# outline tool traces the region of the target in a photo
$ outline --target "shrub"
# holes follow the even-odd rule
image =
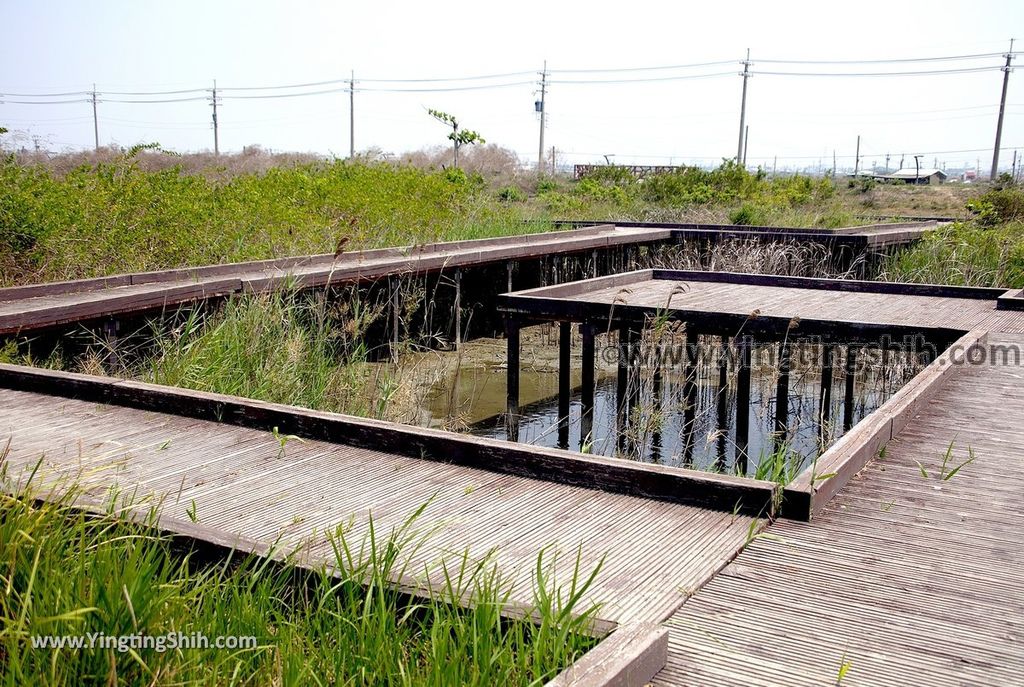
[[[761,225],[765,223],[765,212],[760,208],[750,204],[745,204],[729,212],[729,219],[732,224],[752,226],[757,225]]]
[[[991,226],[1001,222],[1024,220],[1024,189],[1012,186],[994,189],[968,201],[967,208],[971,213],[975,215],[980,223],[987,226]]]
[[[497,195],[500,200],[507,203],[516,202],[524,202],[527,198],[525,193],[519,188],[515,186],[507,186],[498,191]]]

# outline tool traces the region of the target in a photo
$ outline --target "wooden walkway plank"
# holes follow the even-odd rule
[[[843,685],[913,684],[918,685],[1021,684],[1024,667],[1024,530],[1014,523],[1024,511],[1024,438],[1016,429],[1024,418],[1024,366],[967,366],[888,446],[885,459],[874,461],[847,485],[814,522],[778,521],[770,529],[771,538],[758,539],[669,619],[670,637],[668,664],[653,682],[658,685],[735,684],[832,685],[844,659],[850,663]],[[962,463],[968,439],[977,458],[946,482],[938,477],[943,453],[951,440],[958,446],[956,465]],[[981,380],[1003,382],[1003,397],[990,399]],[[1024,346],[1024,335],[991,334],[994,342]],[[960,426],[962,416],[979,416],[980,427]],[[1014,440],[1000,442],[1000,430],[1009,427]],[[930,477],[924,477],[917,463],[925,465]]]

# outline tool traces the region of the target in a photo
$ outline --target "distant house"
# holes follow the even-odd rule
[[[901,182],[911,184],[937,184],[945,182],[947,178],[947,174],[942,170],[935,168],[923,168],[919,169],[911,168],[904,168],[890,174],[882,174],[870,175],[874,178],[883,181]]]

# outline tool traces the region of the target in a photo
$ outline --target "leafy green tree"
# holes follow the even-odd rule
[[[459,163],[458,161],[459,149],[462,145],[469,144],[482,144],[486,143],[485,139],[476,131],[465,129],[460,129],[460,125],[455,116],[449,114],[438,110],[428,109],[428,113],[438,121],[452,128],[452,132],[448,134],[448,139],[453,142],[454,154],[454,167],[458,168]]]

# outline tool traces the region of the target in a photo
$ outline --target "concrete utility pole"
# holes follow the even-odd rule
[[[1011,68],[1010,66],[1013,54],[1013,46],[1014,40],[1011,39],[1009,52],[1005,55],[1006,61],[1003,71],[1004,72],[999,110],[993,154],[992,165],[989,179],[993,180],[997,177],[1000,148],[1006,101],[1009,75]]]
[[[837,174],[837,160],[836,151],[837,150],[833,149],[833,163],[832,174],[834,178]]]
[[[920,155],[914,155],[915,163],[915,185],[919,185],[920,171],[920,159],[924,156]]]
[[[94,148],[97,152],[99,148],[98,125],[97,100],[96,86],[94,82],[91,97],[94,125]]]
[[[749,78],[750,51],[748,47],[746,54],[746,58],[743,63],[744,67],[741,74],[742,84],[741,109],[739,127],[739,135],[736,159],[737,162],[742,162],[744,158],[745,113],[747,90],[747,83]]]
[[[219,156],[219,133],[218,126],[217,103],[217,92],[216,81],[214,79],[212,93],[212,120],[214,136],[214,149],[215,155]]]
[[[539,141],[538,164],[538,175],[542,174],[544,170],[544,144],[545,120],[546,82],[546,61],[545,59],[541,77],[540,87],[541,86],[539,111],[540,111]]]
[[[749,140],[749,125],[745,125],[744,136],[743,150],[742,161],[742,165],[746,168],[747,160],[747,155]]]
[[[889,169],[890,159],[890,155],[888,152],[885,157],[885,172],[886,174],[890,173],[890,167]]]
[[[355,157],[354,123],[354,70],[351,71],[350,78],[350,155],[350,159],[354,159]]]
[[[858,175],[859,171],[860,153],[859,155],[860,147],[860,134],[857,137],[856,147],[855,164],[854,174],[855,178]]]

